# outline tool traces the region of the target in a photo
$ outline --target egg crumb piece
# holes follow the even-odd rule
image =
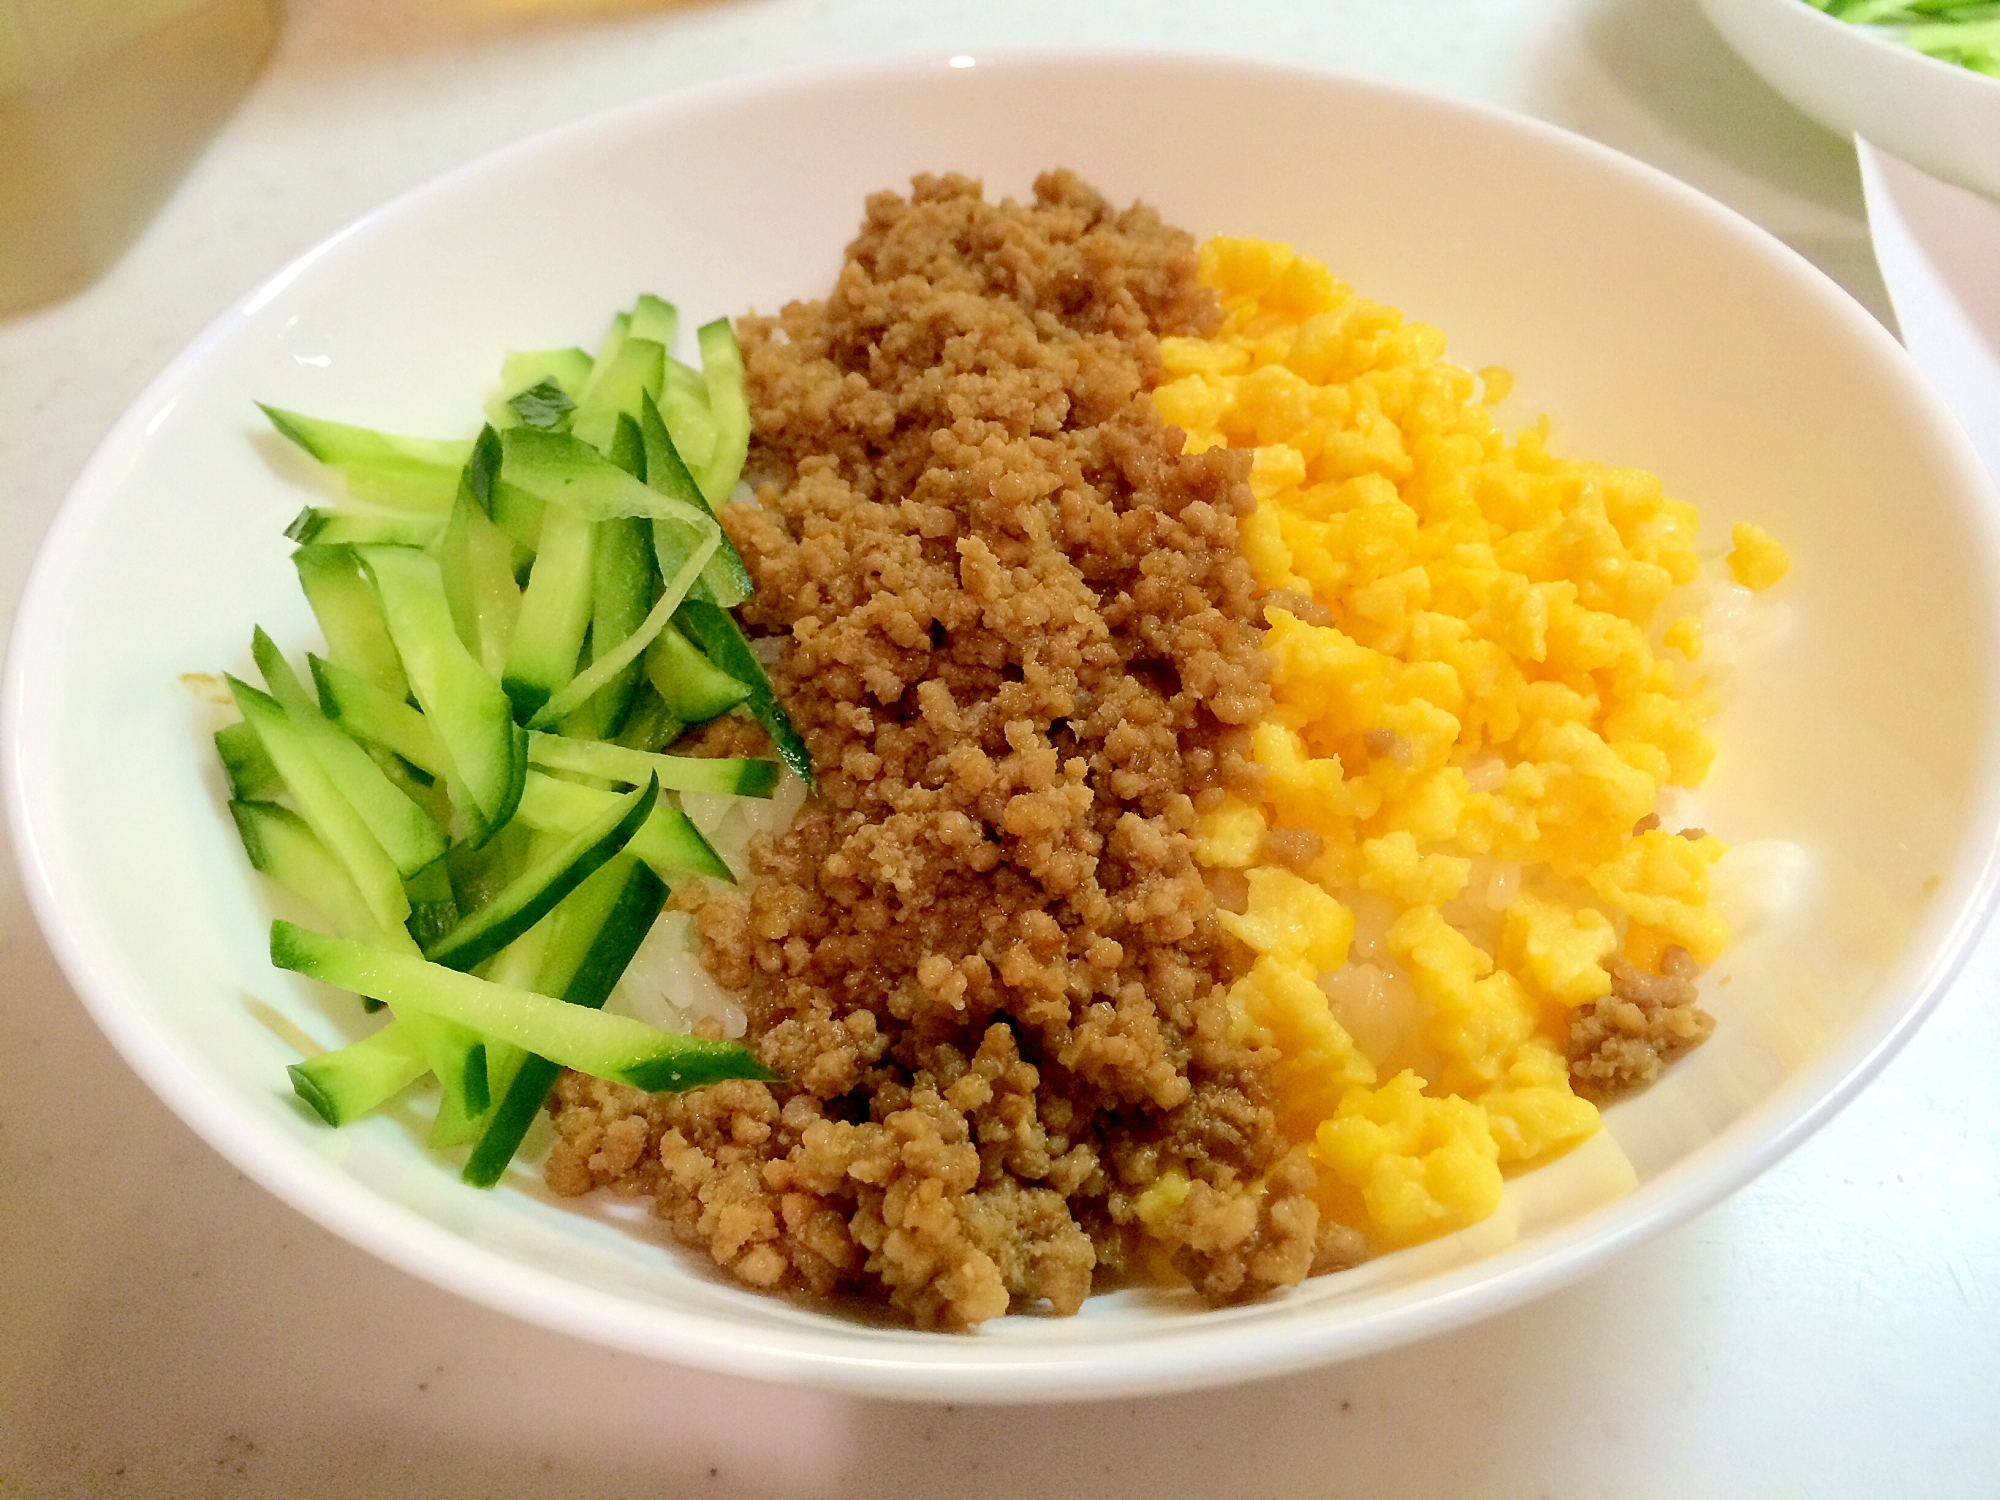
[[[1356,294],[1321,264],[1278,243],[1218,237],[1201,247],[1201,280],[1220,295],[1225,320],[1214,338],[1163,338],[1158,407],[1196,452],[1218,445],[1255,448],[1241,547],[1267,597],[1265,646],[1275,708],[1251,735],[1264,804],[1225,800],[1198,815],[1193,845],[1203,865],[1243,872],[1248,899],[1220,922],[1256,956],[1230,994],[1236,1039],[1271,1049],[1276,1116],[1316,1166],[1320,1207],[1386,1249],[1463,1228],[1494,1212],[1506,1171],[1551,1159],[1597,1131],[1598,1110],[1572,1092],[1565,1046],[1570,1013],[1614,992],[1613,961],[1654,971],[1676,945],[1705,966],[1728,937],[1707,896],[1721,841],[1652,827],[1659,787],[1699,785],[1714,757],[1700,677],[1681,669],[1702,652],[1695,613],[1655,622],[1674,592],[1697,580],[1696,513],[1643,471],[1557,457],[1545,421],[1506,437],[1488,412],[1513,386],[1505,369],[1469,372],[1445,361],[1443,334]],[[1385,972],[1411,997],[1406,1027],[1363,1026],[1418,1057],[1368,1055],[1342,1023],[1335,995],[1378,992]],[[1742,585],[1769,588],[1790,565],[1782,547],[1760,527],[1737,525],[1728,566]],[[1319,851],[1303,874],[1261,862],[1268,833],[1285,828],[1316,833]],[[1363,903],[1373,913],[1362,983],[1342,985]],[[1174,1208],[1166,1185],[1140,1214]]]
[[[1782,579],[1789,570],[1790,558],[1784,547],[1764,529],[1750,522],[1738,522],[1732,529],[1732,549],[1728,556],[1728,564],[1737,582],[1754,591],[1767,589]]]

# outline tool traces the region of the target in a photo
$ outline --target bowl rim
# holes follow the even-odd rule
[[[1158,1335],[1100,1346],[1013,1346],[1002,1341],[924,1335],[871,1349],[833,1318],[810,1330],[742,1326],[721,1315],[638,1303],[468,1243],[250,1120],[228,1092],[203,1089],[201,1059],[154,1023],[148,1003],[95,955],[36,800],[37,779],[59,750],[32,714],[37,676],[55,645],[47,617],[90,520],[118,494],[111,477],[162,400],[229,342],[239,325],[343,245],[389,226],[410,206],[559,144],[799,88],[851,89],[950,64],[950,55],[928,48],[749,74],[628,102],[502,146],[392,196],[264,277],[183,348],[129,405],[80,472],[37,550],[22,591],[0,687],[0,778],[25,894],[63,974],[133,1071],[224,1158],[312,1220],[400,1268],[469,1299],[551,1329],[637,1354],[752,1379],[914,1401],[1016,1402],[1161,1394],[1273,1376],[1376,1352],[1521,1305],[1704,1210],[1776,1162],[1853,1098],[1919,1026],[1958,975],[2000,898],[2000,766],[1986,761],[1976,811],[1983,841],[1967,841],[1942,888],[1963,896],[1921,917],[1883,989],[1909,998],[1878,1024],[1863,1026],[1669,1169],[1569,1226],[1386,1294],[1366,1294],[1367,1308],[1327,1320],[1275,1320],[1245,1340],[1228,1319],[1200,1318]],[[1952,496],[1982,495],[1963,519],[1990,563],[2000,558],[2000,505],[1969,443],[1890,334],[1821,272],[1766,231],[1665,172],[1546,121],[1405,84],[1296,64],[1204,55],[1180,47],[985,48],[976,65],[1019,72],[1180,69],[1372,94],[1401,108],[1440,113],[1637,180],[1757,255],[1784,263],[1801,286],[1909,377],[1912,395],[1969,481]],[[1988,685],[2000,683],[2000,620],[1989,598],[1985,615]],[[1985,741],[1999,743],[2000,685],[1992,686]]]

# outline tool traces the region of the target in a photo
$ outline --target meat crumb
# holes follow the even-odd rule
[[[1698,967],[1685,948],[1670,946],[1662,956],[1660,974],[1649,974],[1617,954],[1605,961],[1613,986],[1611,994],[1571,1012],[1567,1042],[1572,1087],[1578,1095],[1600,1105],[1651,1085],[1674,1059],[1706,1040],[1714,1029],[1714,1018],[1696,1004]]]
[[[1323,852],[1324,841],[1320,834],[1310,829],[1280,828],[1267,832],[1259,842],[1259,863],[1270,865],[1279,865],[1304,875]]]
[[[1369,756],[1388,759],[1399,766],[1407,767],[1415,763],[1411,745],[1404,737],[1387,728],[1373,727],[1363,731],[1362,738],[1364,748]]]
[[[721,518],[758,584],[744,623],[774,653],[772,683],[812,753],[818,786],[788,832],[753,848],[748,888],[683,886],[711,974],[746,993],[747,1041],[783,1079],[653,1097],[570,1074],[555,1091],[551,1187],[648,1197],[673,1234],[749,1285],[818,1297],[853,1292],[885,1301],[919,1327],[961,1329],[1024,1305],[1073,1314],[1093,1287],[1178,1276],[1212,1302],[1234,1302],[1360,1258],[1355,1236],[1320,1223],[1310,1166],[1276,1128],[1262,1054],[1231,1040],[1226,996],[1243,951],[1219,931],[1216,897],[1191,855],[1196,809],[1224,793],[1256,797],[1248,730],[1269,711],[1255,583],[1237,547],[1237,520],[1252,508],[1247,451],[1187,454],[1148,396],[1161,377],[1158,337],[1212,332],[1220,309],[1197,281],[1194,242],[1142,206],[1118,211],[1072,174],[1042,176],[1030,204],[992,203],[965,177],[917,177],[910,196],[875,195],[830,296],[739,321],[754,424],[748,467],[757,503],[727,506]],[[1188,1190],[1171,1215],[1139,1213],[1140,1198],[1169,1173]]]

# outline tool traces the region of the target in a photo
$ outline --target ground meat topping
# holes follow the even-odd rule
[[[1251,509],[1247,451],[1185,454],[1147,395],[1160,377],[1157,337],[1211,332],[1218,308],[1197,282],[1193,242],[1140,206],[1119,213],[1070,174],[1038,180],[1032,205],[992,204],[964,177],[917,178],[910,198],[876,195],[829,298],[740,323],[755,428],[749,464],[759,501],[723,513],[758,586],[744,622],[781,643],[773,684],[811,750],[819,785],[788,833],[755,847],[749,891],[684,890],[713,976],[746,993],[750,1043],[785,1079],[653,1099],[590,1079],[566,1077],[556,1096],[552,1187],[649,1195],[673,1232],[752,1285],[881,1296],[922,1327],[959,1328],[1036,1300],[1066,1314],[1109,1278],[1178,1273],[1211,1301],[1233,1301],[1355,1258],[1358,1248],[1319,1226],[1310,1171],[1276,1131],[1259,1057],[1231,1041],[1226,993],[1235,965],[1189,842],[1197,802],[1227,791],[1256,800],[1246,732],[1269,708],[1253,579],[1237,548],[1237,519]],[[1142,1213],[1145,1190],[1162,1179],[1189,1185],[1170,1215]]]
[[[1714,1029],[1714,1018],[1696,1004],[1698,967],[1687,950],[1676,946],[1665,949],[1659,975],[1648,974],[1617,954],[1605,961],[1614,985],[1611,994],[1571,1012],[1567,1048],[1572,1086],[1578,1095],[1600,1105],[1653,1083],[1673,1060],[1707,1039]]]

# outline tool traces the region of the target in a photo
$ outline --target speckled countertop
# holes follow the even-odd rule
[[[1321,1372],[1205,1395],[1097,1405],[988,1410],[910,1407],[751,1385],[613,1354],[511,1321],[419,1282],[330,1236],[236,1173],[156,1102],[100,1036],[63,981],[29,917],[10,861],[0,873],[0,1496],[388,1497],[889,1496],[1613,1497],[1993,1496],[2000,1488],[2000,1111],[1991,1075],[2000,1052],[2000,938],[1988,939],[1924,1030],[1847,1111],[1779,1166],[1716,1209],[1563,1292],[1464,1332]],[[0,602],[9,616],[37,542],[95,442],[160,365],[248,285],[355,214],[475,154],[604,106],[700,80],[837,55],[1138,39],[1322,63],[1512,107],[1582,132],[1672,172],[1761,223],[1883,313],[1852,150],[1791,112],[1728,53],[1689,0],[1004,0],[745,0],[596,7],[531,0],[289,0],[279,49],[254,90],[134,248],[95,288],[64,305],[0,323]]]

